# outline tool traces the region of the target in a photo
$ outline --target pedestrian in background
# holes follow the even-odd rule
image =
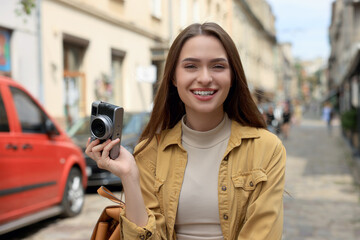
[[[278,126],[276,130],[276,134],[279,136],[281,133],[283,113],[283,108],[282,104],[278,103],[277,103],[274,110],[274,114],[276,121],[277,119],[278,125]]]
[[[328,102],[327,101],[324,105],[322,113],[322,119],[327,123],[328,133],[331,134],[332,132],[332,121],[334,113],[331,104]]]
[[[282,133],[285,140],[288,139],[289,135],[289,131],[290,131],[292,115],[290,109],[289,103],[286,103],[284,107],[284,109],[282,115],[282,126],[281,124],[282,129]]]
[[[142,135],[133,157],[125,148],[121,147],[119,158],[109,159],[109,151],[119,140],[110,141],[100,144],[98,140],[87,143],[86,153],[95,160],[100,168],[104,168],[122,178],[126,207],[121,217],[123,239],[136,239],[140,236],[147,239],[237,239],[278,240],[282,239],[283,219],[283,196],[286,153],[283,144],[275,135],[266,130],[266,124],[251,96],[237,49],[229,35],[216,23],[191,24],[183,30],[174,41],[169,51],[163,78],[154,100],[154,105],[150,120]]]
[[[269,105],[269,106],[266,113],[266,121],[268,130],[272,132],[273,133],[278,134],[279,132],[280,124],[279,120],[275,117],[274,109],[272,105]]]
[[[300,102],[301,101],[297,101],[295,102],[294,113],[294,124],[299,125],[301,124],[302,120],[303,112],[303,108]]]

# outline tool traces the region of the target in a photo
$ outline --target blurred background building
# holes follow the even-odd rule
[[[104,100],[124,107],[126,111],[150,111],[157,84],[161,78],[168,50],[172,42],[179,32],[191,23],[211,21],[217,22],[231,35],[240,53],[251,92],[259,105],[270,103],[275,104],[296,99],[303,99],[298,72],[295,66],[296,59],[292,58],[291,43],[279,43],[276,37],[275,18],[267,0],[103,0],[2,0],[0,11],[0,74],[7,75],[20,82],[42,102],[47,110],[65,127],[70,126],[76,119],[90,114],[90,103],[95,100]]]
[[[39,86],[41,83],[40,77],[41,77],[39,66],[39,45],[38,24],[35,11],[34,10],[31,16],[24,16],[26,15],[22,10],[22,6],[19,5],[17,1],[6,0],[1,2],[0,15],[0,74],[12,77],[27,87],[27,89],[40,98],[40,91]]]
[[[331,24],[329,28],[329,36],[331,47],[331,53],[328,62],[329,69],[328,86],[330,91],[326,100],[332,103],[332,104],[339,113],[341,118],[342,127],[344,135],[349,141],[353,147],[354,153],[359,154],[360,120],[359,92],[360,64],[360,2],[356,0],[335,0],[332,5],[332,13]]]

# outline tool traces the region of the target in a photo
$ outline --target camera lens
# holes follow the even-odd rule
[[[108,117],[104,115],[101,115],[92,120],[91,125],[91,130],[93,135],[97,138],[101,140],[104,140],[110,138],[112,134],[113,130],[112,122],[109,117]]]
[[[95,119],[92,123],[91,128],[93,132],[96,137],[101,138],[105,135],[105,124],[102,120],[98,119]]]

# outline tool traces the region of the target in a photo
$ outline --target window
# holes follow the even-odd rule
[[[13,96],[13,98],[17,112],[18,116],[23,132],[40,133],[46,133],[45,124],[47,119],[48,119],[46,115],[26,93],[19,89],[14,87],[10,87],[11,92]]]
[[[210,16],[211,16],[211,9],[212,1],[211,0],[207,0],[207,15]]]
[[[354,17],[353,22],[354,30],[353,28],[354,37],[353,41],[356,42],[360,41],[360,9],[360,3],[356,3],[358,4],[354,4]]]
[[[152,0],[152,15],[156,18],[160,19],[162,14],[162,0]]]
[[[9,132],[9,124],[8,120],[7,115],[4,104],[1,94],[0,95],[0,132]]]
[[[111,95],[110,93],[109,98],[107,101],[111,102],[115,101],[118,105],[123,105],[123,62],[126,54],[124,51],[116,49],[112,49],[111,52],[112,53],[111,58],[111,76],[110,78],[111,80],[109,84],[111,84],[109,90],[111,90]]]
[[[10,31],[6,30],[0,28],[0,73],[2,73],[4,75],[10,76],[11,68],[10,49]]]
[[[187,22],[187,0],[181,0],[180,5],[180,23],[182,28],[184,28],[186,26]]]
[[[65,70],[70,71],[78,71],[81,67],[83,61],[84,51],[84,47],[69,43],[65,42],[64,43],[64,66]]]
[[[193,5],[193,22],[198,23],[200,22],[200,9],[198,0],[194,0]]]
[[[88,40],[67,34],[63,34],[63,47],[64,57],[63,61],[64,65],[64,82],[63,86],[64,100],[64,110],[66,121],[67,127],[70,127],[75,121],[81,117],[85,116],[86,108],[87,107],[86,100],[86,76],[82,69],[85,53],[86,49],[89,44]]]

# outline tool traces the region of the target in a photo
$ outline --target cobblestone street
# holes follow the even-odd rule
[[[360,240],[360,217],[359,190],[353,183],[353,179],[349,169],[351,156],[349,148],[341,136],[338,123],[335,124],[332,134],[329,136],[325,123],[319,120],[311,120],[307,119],[302,122],[301,126],[293,126],[291,130],[289,139],[283,141],[287,151],[286,189],[291,196],[286,194],[284,204],[284,232],[283,239],[290,240]]]

